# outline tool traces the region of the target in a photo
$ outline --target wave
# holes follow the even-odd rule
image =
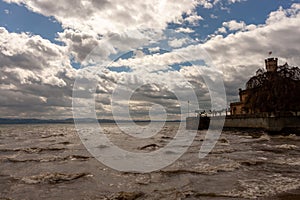
[[[289,150],[297,150],[298,148],[298,146],[290,144],[283,144],[281,145],[276,145],[273,147],[277,148]]]
[[[137,148],[140,150],[148,150],[152,151],[157,149],[161,147],[160,146],[156,144],[150,144]]]
[[[113,196],[108,197],[108,199],[115,200],[115,199],[118,200],[133,200],[144,197],[145,195],[145,193],[141,192],[126,192],[123,191],[119,192],[116,194],[111,195]]]
[[[85,173],[70,174],[56,173],[45,173],[47,174],[42,174],[34,176],[25,177],[21,179],[22,182],[28,184],[38,184],[43,183],[54,184],[71,181],[74,180],[85,177],[92,176],[91,174]]]
[[[238,151],[234,149],[229,147],[230,148],[221,148],[223,149],[219,148],[215,148],[209,153],[212,154],[217,154],[232,153]]]
[[[234,189],[231,191],[223,193],[224,197],[225,196],[237,198],[243,198],[254,199],[262,197],[272,196],[276,194],[282,193],[287,191],[296,189],[300,187],[300,180],[296,178],[284,177],[280,174],[274,174],[276,175],[269,176],[263,179],[256,179],[242,180],[238,181],[238,187]]]
[[[264,133],[262,134],[258,137],[248,136],[242,136],[238,137],[242,139],[241,140],[240,143],[246,143],[261,142],[266,142],[271,140],[270,136],[268,134]]]
[[[62,157],[45,158],[37,159],[20,159],[8,157],[9,158],[4,158],[4,160],[8,160],[7,161],[16,163],[21,162],[47,162],[64,161],[69,160],[73,161],[77,160],[81,161],[85,161],[91,158],[91,157],[79,155],[68,155],[70,156]]]
[[[273,145],[264,144],[261,146],[257,146],[261,151],[270,152],[278,154],[285,154],[289,151],[290,151],[294,150],[299,151],[299,147],[295,145],[291,144],[287,144]]]
[[[288,135],[280,135],[272,136],[272,138],[279,139],[285,139],[289,140],[298,141],[300,140],[300,137],[295,134],[290,134]]]
[[[44,138],[58,137],[65,137],[65,134],[60,133],[62,134],[56,134],[46,135],[42,135],[41,138],[46,139]]]
[[[59,151],[66,150],[66,148],[51,147],[43,148],[35,147],[32,147],[28,148],[23,148],[7,149],[0,149],[0,152],[19,152],[21,151],[27,153],[38,153],[46,151]]]
[[[277,164],[283,165],[296,166],[300,166],[300,159],[298,158],[293,158],[281,157],[283,158],[279,158],[272,161],[272,163]]]
[[[160,172],[167,174],[179,174],[183,173],[200,174],[204,174],[211,175],[216,174],[219,172],[230,172],[240,168],[241,164],[237,162],[232,162],[234,161],[227,163],[213,166],[208,164],[199,165],[191,167],[190,168],[190,169],[185,168],[166,170],[161,170]]]

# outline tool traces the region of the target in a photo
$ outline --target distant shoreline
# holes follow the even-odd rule
[[[0,125],[20,124],[75,124],[74,119],[73,118],[63,119],[34,119],[36,118],[28,119],[8,118],[0,118]],[[81,123],[94,123],[95,121],[95,119],[77,119],[76,118],[76,122]],[[98,119],[98,123],[110,123],[114,124],[117,123],[113,120],[107,119]],[[150,123],[151,121],[151,120],[136,120],[133,122],[138,123]],[[182,122],[179,120],[168,120],[168,121],[164,121],[170,123],[171,122]],[[118,121],[122,123],[128,123],[133,121],[125,120],[121,120],[123,121]],[[153,121],[151,122],[165,122],[163,121]]]

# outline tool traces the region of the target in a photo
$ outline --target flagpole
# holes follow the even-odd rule
[[[189,107],[189,103],[190,103],[188,99],[188,118],[189,116],[190,111]]]

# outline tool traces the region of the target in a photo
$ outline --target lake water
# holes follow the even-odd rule
[[[179,159],[168,167],[149,173],[132,173],[116,171],[104,165],[93,157],[86,149],[79,138],[73,124],[48,124],[46,125],[0,125],[0,199],[214,199],[300,199],[300,137],[289,133],[284,136],[271,136],[261,131],[224,131],[219,139],[217,144],[211,153],[201,160],[198,156],[200,147],[205,135],[206,131],[199,131],[188,151]],[[178,127],[178,123],[169,123],[159,133],[150,139],[138,140],[123,134],[115,124],[105,124],[103,129],[114,144],[133,152],[151,152],[167,145],[173,138]],[[104,150],[109,151],[110,146],[100,146]]]

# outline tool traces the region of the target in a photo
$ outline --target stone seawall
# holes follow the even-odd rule
[[[280,131],[284,128],[283,121],[285,121],[281,119],[265,118],[226,118],[226,120],[224,126],[226,128],[248,128],[265,129],[269,131]]]
[[[224,117],[211,117],[210,120],[210,124],[214,126],[222,126],[223,122],[224,124],[224,128],[244,128],[263,129],[267,131],[274,131],[278,132],[284,129],[289,128],[300,128],[300,116],[277,117],[237,117],[227,116],[225,119],[225,124],[224,121]],[[202,120],[202,118],[193,117],[189,117],[186,121],[186,125],[187,129],[193,129],[193,130],[201,128]],[[200,125],[199,123],[200,120]]]
[[[186,119],[186,129],[191,130],[198,130],[199,128],[199,126],[200,118],[196,117],[189,117],[187,118]]]

